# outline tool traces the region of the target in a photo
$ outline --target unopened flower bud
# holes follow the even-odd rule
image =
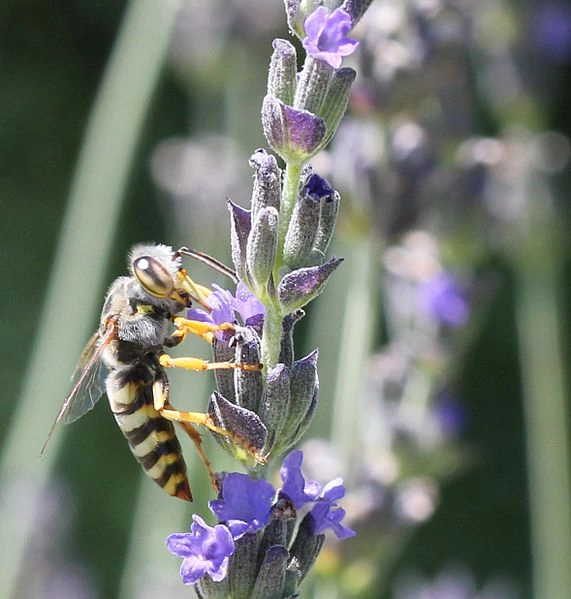
[[[278,166],[276,159],[272,154],[269,154],[262,148],[256,151],[250,158],[250,166],[255,169],[253,189],[251,202],[252,216],[254,220],[260,208],[271,206],[275,208],[279,213],[281,201],[281,171]]]
[[[285,364],[288,368],[292,367],[294,359],[293,330],[295,324],[305,316],[305,312],[301,309],[296,310],[296,311],[286,315],[283,319],[282,324],[282,333],[281,346],[279,358],[279,362]]]
[[[276,39],[273,43],[274,52],[271,57],[268,78],[267,93],[287,104],[292,106],[296,87],[297,61],[295,47],[288,41],[281,39]]]
[[[263,383],[261,370],[247,370],[243,368],[236,368],[234,371],[234,381],[236,400],[237,405],[257,413],[262,395]],[[233,340],[235,344],[235,352],[234,361],[238,364],[256,366],[260,366],[260,341],[257,335],[253,329],[249,327],[241,327],[236,329],[236,333]]]
[[[325,122],[327,130],[327,134],[322,143],[323,148],[328,143],[337,129],[342,118],[346,111],[349,99],[351,88],[356,76],[356,72],[350,68],[341,68],[336,70],[329,83],[326,95],[323,101],[319,115]]]
[[[292,312],[306,305],[320,294],[323,290],[330,276],[337,267],[344,260],[341,258],[333,258],[322,265],[298,269],[284,276],[280,282],[278,288],[278,297],[284,313]]]
[[[231,215],[231,248],[232,258],[238,277],[243,281],[251,285],[247,276],[246,261],[246,250],[247,242],[251,227],[251,212],[228,200],[228,205]]]
[[[279,599],[283,596],[283,592],[285,580],[285,572],[289,556],[289,552],[284,546],[278,545],[274,545],[267,550],[264,556],[254,588],[250,599]]]
[[[314,114],[318,114],[328,91],[330,81],[333,76],[335,69],[326,62],[308,57],[300,74],[299,79],[294,98],[293,107],[297,109],[306,110]]]
[[[321,208],[319,225],[314,247],[324,255],[328,248],[333,235],[338,215],[340,202],[340,197],[337,191],[333,191],[331,195],[326,196],[321,199]]]
[[[228,573],[229,583],[231,594],[224,596],[241,597],[250,597],[255,584],[257,571],[258,545],[257,535],[254,533],[247,533],[236,541],[234,554],[230,558]]]
[[[271,95],[266,95],[263,102],[262,111],[262,124],[265,137],[274,151],[287,161],[298,163],[306,162],[320,149],[326,134],[326,125],[322,119],[306,110],[299,110],[285,104]]]
[[[259,417],[253,412],[230,402],[215,390],[211,395],[207,413],[215,425],[228,431],[230,435],[213,433],[214,438],[228,453],[248,466],[253,467],[257,466],[260,461],[259,457],[266,442],[267,432]]]
[[[264,452],[267,454],[272,448],[275,441],[279,436],[285,421],[284,415],[288,413],[290,401],[290,384],[291,374],[289,369],[283,364],[278,364],[267,372],[266,383],[258,413],[260,418],[265,425],[268,432],[267,443]]]
[[[350,16],[353,28],[362,17],[372,2],[374,0],[344,0],[340,7],[343,10]]]
[[[292,565],[295,565],[298,571],[299,581],[300,583],[308,572],[316,560],[323,545],[325,538],[324,534],[314,535],[309,513],[301,522],[295,539],[290,551],[292,558]]]
[[[247,242],[246,253],[246,258],[247,268],[251,282],[255,285],[257,289],[264,289],[273,269],[277,246],[278,230],[278,211],[273,207],[264,207],[258,211]]]
[[[306,422],[306,429],[309,424],[307,416],[314,413],[319,387],[317,371],[318,350],[315,350],[303,359],[294,362],[291,374],[289,410],[281,432],[274,448],[275,456],[291,447],[299,436],[300,425]]]
[[[314,246],[320,220],[320,211],[321,205],[320,198],[313,194],[309,193],[305,189],[295,205],[285,239],[284,244],[283,256],[285,264],[292,269],[300,268],[306,265],[306,261]]]
[[[236,400],[234,382],[234,371],[231,369],[214,369],[216,386],[220,394],[233,403],[237,403]],[[214,336],[212,342],[212,354],[214,362],[228,362],[235,360],[235,348],[230,346],[227,341]]]

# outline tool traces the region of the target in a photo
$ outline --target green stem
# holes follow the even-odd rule
[[[302,164],[298,163],[288,163],[285,170],[279,219],[278,238],[276,257],[273,274],[274,282],[279,283],[280,270],[283,265],[283,251],[285,239],[295,204],[298,198]],[[271,368],[277,364],[279,357],[282,332],[282,324],[283,314],[277,298],[267,296],[264,300],[266,311],[261,346],[264,374]]]
[[[301,163],[287,163],[285,171],[280,210],[279,222],[277,255],[274,272],[274,281],[279,282],[278,278],[279,270],[283,264],[283,251],[285,239],[289,226],[294,207],[298,199],[302,167]]]
[[[266,306],[266,315],[264,321],[263,331],[261,343],[261,349],[264,377],[268,370],[275,366],[278,362],[280,350],[282,330],[282,317],[278,304],[273,302]]]

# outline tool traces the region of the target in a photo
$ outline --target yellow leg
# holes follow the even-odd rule
[[[186,319],[182,317],[176,317],[173,321],[177,329],[173,334],[174,337],[180,337],[182,341],[188,333],[199,336],[209,343],[212,341],[212,334],[218,331],[230,330],[234,330],[235,325],[229,322],[218,325],[214,325],[200,321]]]
[[[163,381],[156,381],[153,385],[153,393],[154,407],[164,418],[178,423],[182,426],[192,439],[200,456],[211,476],[211,480],[215,481],[209,462],[204,453],[202,446],[202,442],[199,434],[192,425],[201,425],[213,432],[226,437],[242,447],[261,462],[264,462],[264,457],[259,455],[259,452],[240,436],[228,430],[218,426],[214,423],[208,414],[197,412],[185,412],[177,410],[172,406],[168,400]]]
[[[201,435],[190,423],[178,421],[179,425],[184,429],[193,442],[196,450],[200,457],[208,473],[212,487],[217,493],[219,490],[217,484],[217,479],[215,475],[210,462],[204,450]]]
[[[257,364],[247,364],[228,361],[222,362],[211,362],[203,359],[190,357],[180,357],[174,358],[166,354],[162,354],[159,359],[161,366],[168,368],[182,368],[190,370],[200,371],[220,369],[239,369],[247,371],[260,371],[263,365]]]

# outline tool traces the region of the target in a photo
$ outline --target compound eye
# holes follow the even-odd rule
[[[162,263],[155,258],[142,256],[136,259],[133,263],[133,272],[136,278],[145,291],[154,296],[161,298],[167,298],[172,294],[174,286],[171,275]]]

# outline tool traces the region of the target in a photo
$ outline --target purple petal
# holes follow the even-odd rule
[[[456,279],[447,273],[440,273],[430,279],[420,286],[419,291],[419,299],[420,305],[427,315],[444,324],[455,327],[463,325],[469,317],[469,305],[467,300]]]
[[[301,470],[301,466],[303,459],[303,453],[299,450],[294,450],[288,454],[284,460],[280,469],[280,476],[283,482],[280,493],[288,498],[294,505],[296,509],[299,509],[308,502],[313,500],[316,496],[311,496],[306,493],[306,482]]]
[[[345,488],[343,484],[343,480],[340,476],[325,485],[321,493],[322,498],[328,501],[333,502],[344,497],[345,493]]]
[[[341,520],[345,517],[345,510],[339,507],[333,506],[326,501],[316,503],[310,512],[314,525],[314,534],[321,534],[330,528],[339,539],[343,539],[355,536],[355,531],[341,524]]]
[[[231,523],[235,540],[234,531],[241,536],[247,532],[255,532],[263,527],[268,522],[275,493],[273,486],[266,481],[253,479],[242,473],[229,473],[224,478],[222,484],[222,499],[209,501],[209,507],[219,520]],[[241,523],[246,523],[245,529]]]
[[[209,297],[208,301],[212,309],[211,315],[212,319],[215,324],[221,324],[229,322],[234,322],[235,318],[233,309],[234,303],[234,299],[230,291],[223,288],[216,284],[212,284],[214,291]]]
[[[311,14],[307,18],[304,25],[306,36],[302,41],[304,47],[311,57],[325,61],[334,68],[339,68],[343,57],[352,53],[358,44],[356,40],[346,37],[352,26],[351,16],[339,7],[330,14],[324,6],[320,6]]]
[[[201,322],[205,322],[215,324],[211,314],[202,308],[192,308],[187,311],[187,316],[186,316],[189,320],[193,320]]]
[[[189,533],[174,533],[167,538],[167,546],[169,551],[184,558],[180,571],[182,579],[185,584],[195,584],[205,573],[209,573],[213,580],[222,580],[226,575],[229,557],[234,551],[234,543],[230,532],[227,527],[220,525],[213,527],[208,526],[198,515],[193,515],[193,522]]]
[[[265,309],[263,305],[250,291],[243,282],[239,282],[236,288],[234,305],[236,310],[241,317],[243,322],[247,324],[248,320],[265,314]]]

